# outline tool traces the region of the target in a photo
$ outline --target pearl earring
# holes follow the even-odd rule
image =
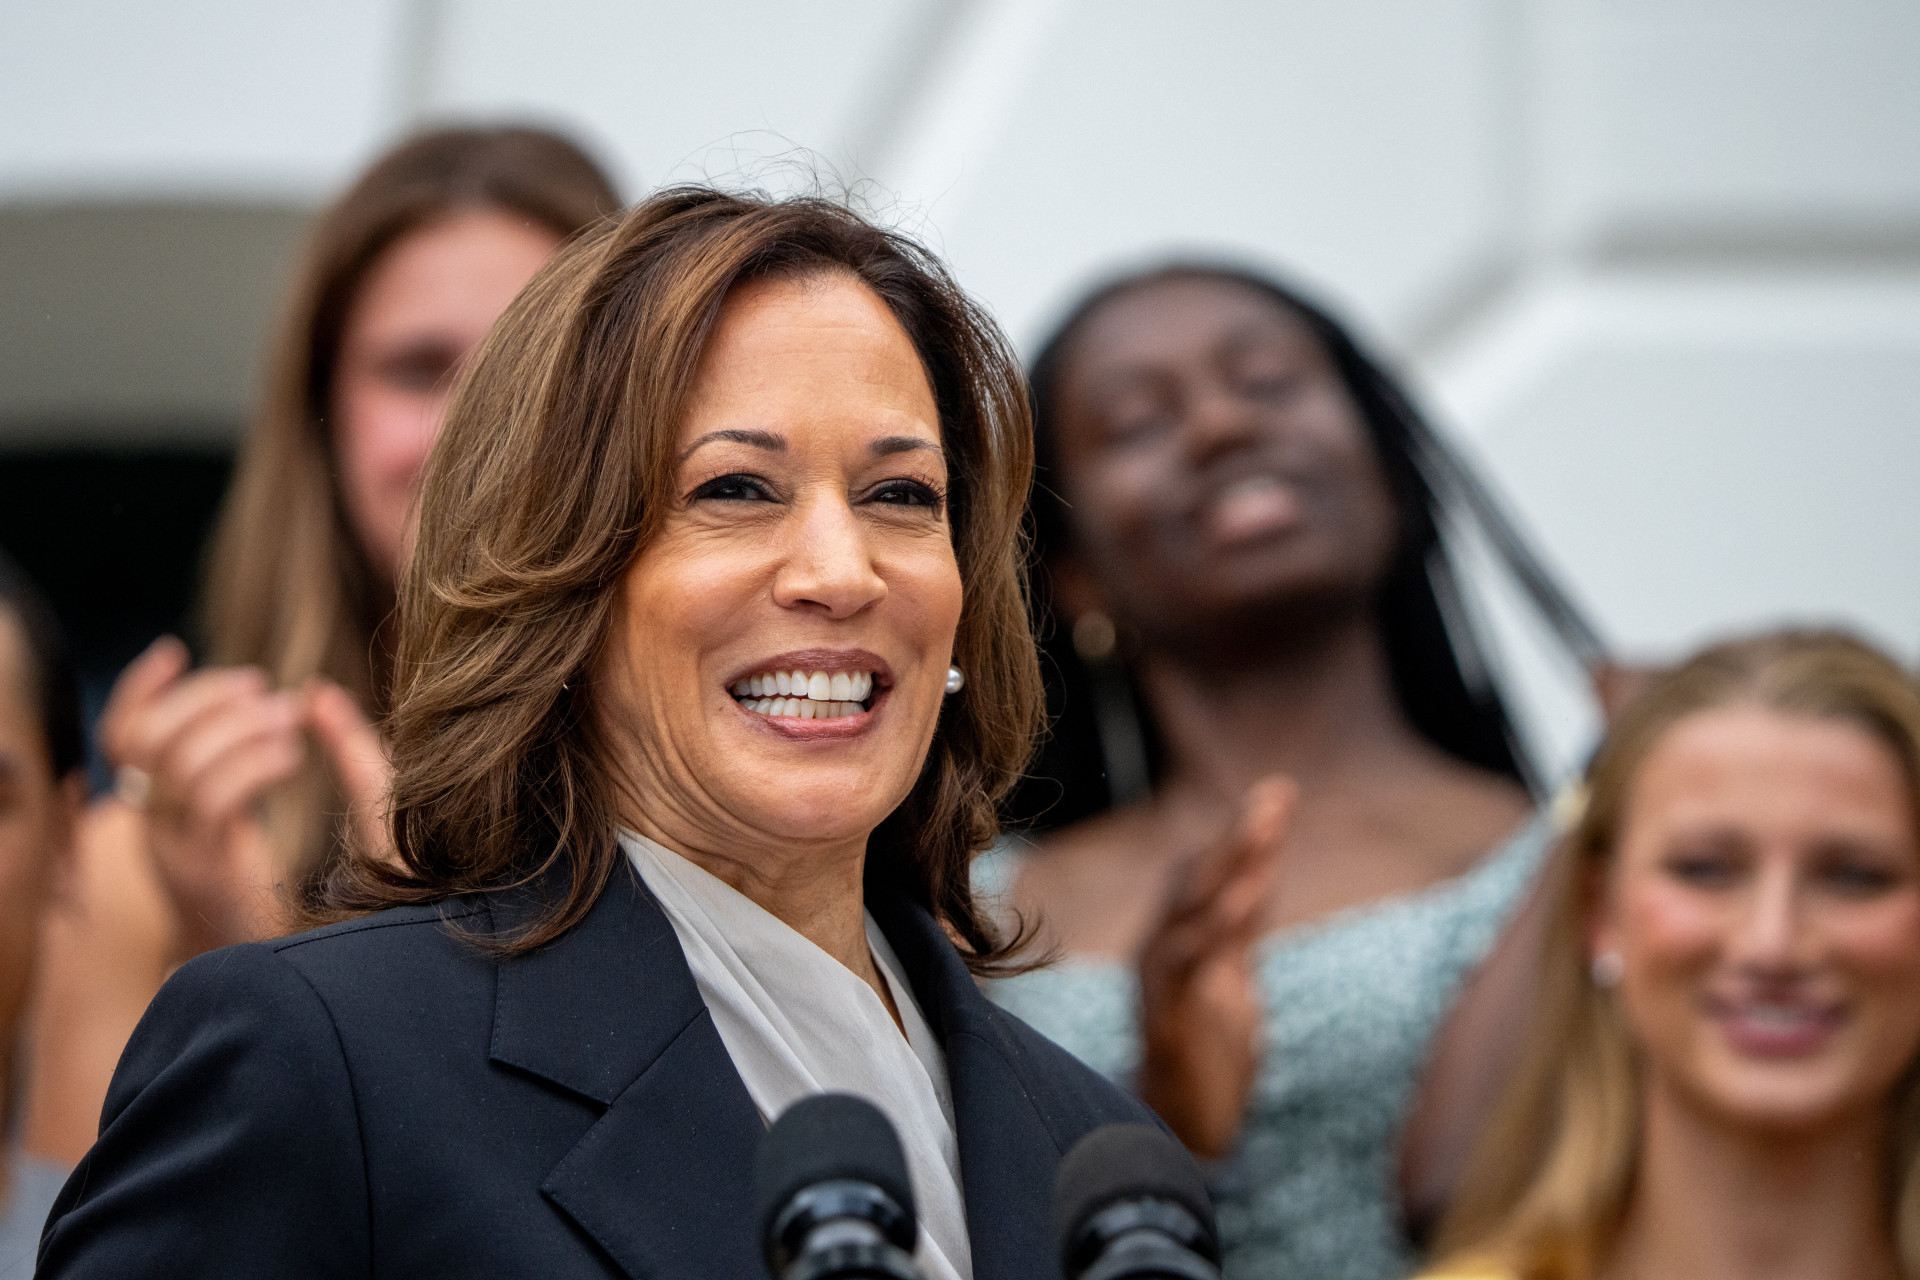
[[[1604,990],[1616,987],[1621,981],[1624,970],[1624,959],[1618,951],[1609,950],[1595,955],[1590,962],[1590,976],[1595,986]]]
[[[964,687],[965,681],[964,675],[957,666],[950,666],[945,681],[944,688],[946,695],[952,695],[958,692]]]

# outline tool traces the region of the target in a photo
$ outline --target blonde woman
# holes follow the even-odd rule
[[[1658,680],[1626,710],[1592,767],[1588,808],[1570,840],[1530,1052],[1443,1231],[1441,1276],[1518,1280],[1912,1279],[1920,1274],[1920,748],[1920,688],[1892,662],[1859,642],[1834,634],[1780,634],[1714,647]]]
[[[387,709],[390,615],[418,476],[443,418],[454,375],[509,302],[564,241],[618,207],[610,182],[573,143],[540,129],[446,128],[412,137],[378,161],[315,223],[271,352],[264,389],[210,553],[205,629],[212,666],[194,671],[185,645],[164,637],[123,673],[99,728],[103,749],[119,770],[118,799],[94,806],[82,833],[77,901],[49,921],[27,1126],[29,1149],[71,1162],[92,1142],[108,1078],[132,1027],[171,967],[207,948],[287,931],[297,906],[351,838],[382,840],[373,817],[388,771],[373,725]]]

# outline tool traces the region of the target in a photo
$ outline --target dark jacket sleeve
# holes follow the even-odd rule
[[[317,993],[286,959],[264,944],[211,952],[187,964],[164,985],[128,1044],[109,1090],[98,1141],[74,1172],[56,1202],[43,1235],[37,1276],[74,1279],[157,1280],[163,1277],[365,1277],[369,1272],[368,1194],[363,1150],[349,1074],[333,1021]]]

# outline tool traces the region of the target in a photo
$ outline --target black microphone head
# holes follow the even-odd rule
[[[808,1187],[839,1181],[865,1183],[877,1187],[891,1199],[904,1217],[888,1231],[895,1244],[911,1253],[917,1236],[916,1212],[904,1153],[892,1125],[874,1104],[851,1094],[828,1093],[806,1097],[789,1107],[772,1125],[760,1144],[755,1173],[755,1204],[763,1250],[771,1254],[779,1248],[775,1230],[793,1198]]]
[[[1118,1201],[1157,1200],[1173,1203],[1191,1214],[1200,1231],[1199,1238],[1187,1243],[1210,1262],[1219,1263],[1217,1228],[1211,1202],[1198,1169],[1188,1151],[1158,1127],[1141,1123],[1114,1123],[1097,1128],[1079,1140],[1062,1160],[1055,1181],[1056,1230],[1067,1274],[1074,1274],[1073,1257],[1091,1220]]]

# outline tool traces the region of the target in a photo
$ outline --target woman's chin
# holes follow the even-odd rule
[[[723,807],[760,830],[783,839],[834,842],[862,840],[904,799],[916,776],[920,753],[886,749],[882,744],[824,737],[780,737],[770,742],[759,735],[750,735],[761,740],[727,745],[715,757],[721,774],[712,790],[722,798]]]
[[[1699,1082],[1699,1092],[1710,1109],[1719,1112],[1725,1121],[1758,1131],[1774,1132],[1786,1136],[1816,1132],[1840,1121],[1860,1106],[1862,1091],[1842,1062],[1766,1063],[1722,1063]]]
[[[837,846],[857,844],[861,845],[891,810],[880,811],[860,796],[840,792],[846,803],[836,803],[823,798],[799,795],[781,798],[771,803],[762,800],[743,813],[750,825],[774,838],[802,843]]]

